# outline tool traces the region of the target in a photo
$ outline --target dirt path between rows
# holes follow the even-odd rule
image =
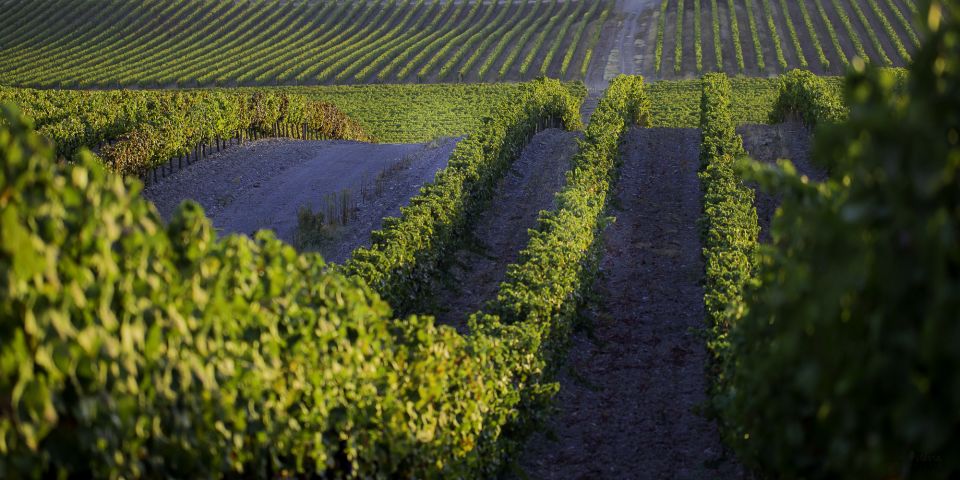
[[[527,245],[529,238],[528,229],[534,228],[540,211],[554,208],[554,195],[565,183],[565,172],[570,169],[571,160],[578,149],[577,140],[582,134],[558,129],[547,129],[535,135],[500,183],[489,206],[471,228],[469,246],[452,253],[450,266],[444,274],[432,303],[436,306],[433,312],[440,323],[454,326],[463,333],[467,331],[466,322],[468,316],[482,307],[485,302],[495,298],[499,285],[506,277],[507,266],[518,259],[520,251]]]
[[[744,147],[749,155],[756,160],[768,163],[774,163],[779,159],[790,159],[796,167],[798,172],[817,182],[825,180],[827,175],[824,169],[814,164],[811,159],[812,133],[806,126],[799,122],[789,122],[773,125],[741,125],[737,130],[743,139]],[[761,242],[770,243],[770,229],[773,216],[781,201],[779,195],[772,195],[758,190],[756,200],[758,218],[761,228]]]
[[[532,479],[642,478],[647,479],[717,479],[742,477],[741,467],[724,451],[716,425],[696,412],[707,400],[706,364],[708,357],[703,338],[696,331],[704,327],[701,245],[697,225],[702,199],[697,173],[700,132],[695,129],[632,129],[627,136],[613,213],[618,219],[604,234],[605,252],[595,290],[597,301],[588,311],[587,328],[573,337],[566,365],[561,371],[557,410],[544,431],[529,440],[519,466]]]
[[[303,206],[320,209],[326,195],[348,190],[357,203],[357,218],[341,230],[327,252],[328,260],[343,261],[353,249],[369,239],[369,232],[378,227],[383,216],[395,212],[445,165],[457,141],[449,139],[430,144],[371,144],[347,141],[304,141],[271,139],[259,141],[232,148],[192,165],[145,189],[144,196],[154,202],[162,216],[168,219],[183,200],[192,199],[201,204],[220,234],[238,233],[250,235],[261,229],[271,229],[284,241],[293,242],[297,228],[297,212]],[[386,175],[380,194],[360,195],[363,190],[374,190],[377,176]]]

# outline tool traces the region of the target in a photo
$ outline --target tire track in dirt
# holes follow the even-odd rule
[[[432,303],[432,312],[440,323],[455,326],[462,334],[467,332],[466,321],[469,315],[482,308],[484,303],[495,298],[500,283],[505,280],[507,266],[517,261],[520,251],[527,245],[529,238],[528,229],[534,228],[540,211],[555,208],[554,195],[565,185],[565,173],[570,167],[572,158],[578,150],[577,140],[583,134],[556,129],[547,129],[536,134],[500,182],[489,205],[470,228],[468,244],[450,255],[450,262],[440,276]]]
[[[613,213],[618,219],[604,234],[605,253],[594,292],[597,299],[589,310],[586,328],[574,335],[567,359],[559,374],[561,389],[556,400],[556,410],[545,430],[530,439],[520,461],[520,468],[533,479],[645,478],[652,479],[742,478],[741,467],[723,450],[716,424],[695,412],[707,399],[706,363],[709,357],[702,337],[695,331],[705,327],[702,286],[703,266],[698,226],[703,202],[697,173],[700,136],[698,129],[632,129],[627,135]]]

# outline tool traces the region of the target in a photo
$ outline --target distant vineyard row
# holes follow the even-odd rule
[[[180,86],[365,83],[378,82],[428,82],[521,80],[543,75],[567,79],[585,78],[612,2],[608,0],[507,0],[503,2],[428,0],[320,1],[144,0],[51,0],[21,1],[0,1],[0,84],[43,87]]]
[[[786,71],[793,68],[804,68],[820,73],[842,73],[856,57],[879,66],[904,66],[911,62],[913,53],[920,43],[914,18],[916,7],[915,0],[661,0],[655,40],[648,41],[641,70],[662,77],[696,74],[711,71],[722,71],[727,73],[766,74]]]

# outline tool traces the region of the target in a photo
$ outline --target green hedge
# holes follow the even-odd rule
[[[722,73],[710,73],[702,78],[701,113],[701,126],[702,134],[700,179],[703,191],[703,216],[701,220],[705,269],[704,301],[712,334],[708,342],[714,355],[722,358],[726,348],[728,330],[740,313],[743,289],[754,273],[760,227],[754,202],[755,194],[752,188],[746,186],[734,169],[735,161],[745,153],[730,111],[731,87],[729,79]]]
[[[0,87],[0,102],[11,102],[19,106],[27,117],[32,118],[39,133],[53,142],[56,155],[70,160],[80,148],[100,148],[103,160],[117,171],[129,175],[141,175],[150,169],[179,156],[186,155],[200,145],[253,136],[279,136],[371,140],[359,125],[330,104],[283,92],[198,90],[194,91],[103,91],[39,90]]]
[[[745,293],[745,313],[731,331],[731,353],[725,368],[727,382],[717,400],[729,429],[726,435],[746,464],[778,478],[955,478],[960,469],[960,324],[960,209],[960,116],[960,6],[955,2],[923,2],[924,45],[916,54],[905,92],[898,90],[896,73],[861,69],[848,77],[847,95],[851,107],[848,121],[817,132],[814,159],[833,166],[833,177],[822,184],[808,185],[786,161],[775,167],[748,162],[742,172],[783,196],[781,211],[773,221],[773,245],[762,250],[758,284]]]
[[[249,95],[214,91],[198,91],[186,93],[159,94],[157,110],[148,121],[128,127],[128,132],[120,136],[115,143],[105,146],[101,153],[103,160],[120,174],[143,175],[148,170],[181,155],[188,155],[196,146],[220,142],[235,138],[240,139],[259,136],[279,136],[346,139],[365,141],[370,140],[359,125],[330,104],[307,100],[304,96],[258,92]]]
[[[496,115],[485,119],[481,127],[458,144],[451,156],[447,168],[440,172],[433,183],[427,184],[408,206],[401,209],[401,217],[384,219],[384,228],[373,233],[372,247],[357,249],[345,266],[346,271],[362,278],[400,311],[411,311],[423,299],[440,262],[456,243],[467,224],[490,199],[498,182],[535,133],[544,128],[561,125],[569,129],[583,128],[579,110],[585,88],[576,85],[576,95],[559,81],[542,79],[525,85],[519,99],[505,103]]]
[[[810,126],[822,123],[836,123],[842,121],[846,115],[846,108],[840,98],[835,95],[825,80],[806,70],[794,69],[780,77],[776,102],[770,115],[770,123],[778,123],[791,118],[798,118]]]
[[[134,91],[121,91],[97,92],[25,89],[0,87],[0,102],[11,102],[19,106],[27,117],[32,118],[39,132],[54,143],[56,156],[71,160],[76,151],[83,147],[94,147],[118,137],[156,113],[157,96],[154,92]]]

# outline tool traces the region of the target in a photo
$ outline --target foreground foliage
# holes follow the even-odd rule
[[[55,164],[45,141],[4,110],[9,126],[0,128],[2,242],[0,248],[0,405],[0,472],[5,477],[37,477],[51,473],[99,477],[206,477],[241,470],[258,477],[289,470],[305,473],[333,470],[344,476],[434,470],[469,449],[487,384],[475,380],[484,369],[453,331],[436,329],[428,318],[390,322],[390,308],[365,286],[327,270],[318,255],[300,255],[265,231],[252,240],[238,235],[219,239],[197,205],[186,203],[165,228],[150,203],[138,196],[139,186],[107,173],[85,153],[78,164]]]
[[[0,268],[0,466],[3,477],[85,476],[123,478],[150,477],[190,478],[242,474],[251,476],[402,477],[486,477],[499,469],[512,441],[507,437],[536,414],[527,400],[556,390],[542,379],[543,361],[536,330],[489,322],[466,338],[426,317],[393,318],[390,308],[365,284],[329,269],[317,255],[300,255],[267,232],[219,239],[197,205],[186,202],[166,227],[139,191],[139,184],[108,173],[85,152],[72,164],[55,164],[51,148],[24,120],[5,111],[0,129],[0,192]],[[569,93],[562,85],[547,83],[503,118],[549,119],[551,112],[576,125],[580,114],[568,108]],[[634,111],[620,88],[617,99],[601,102],[598,118],[623,124]],[[470,152],[483,152],[506,130],[521,138],[524,130],[509,130],[502,120],[492,120]],[[604,190],[607,177],[587,174],[582,178]]]
[[[814,158],[832,167],[831,179],[815,185],[797,176],[788,161],[774,167],[745,162],[742,172],[783,195],[782,211],[774,218],[772,247],[762,248],[758,280],[744,295],[743,314],[732,327],[730,351],[718,403],[728,426],[728,437],[747,463],[785,478],[952,478],[960,469],[960,376],[960,323],[956,322],[960,306],[960,119],[960,9],[955,2],[934,0],[923,5],[926,44],[917,52],[905,92],[897,91],[895,77],[888,72],[856,71],[848,80],[849,119],[840,125],[818,130]]]

